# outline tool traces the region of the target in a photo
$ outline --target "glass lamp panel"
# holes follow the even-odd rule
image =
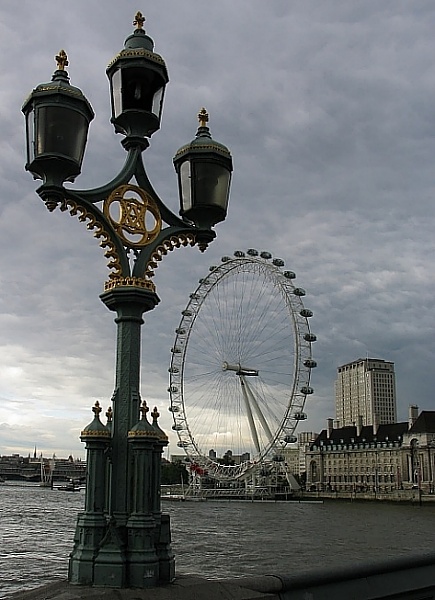
[[[226,210],[228,206],[229,194],[231,179],[231,172],[221,167],[221,173],[218,179],[218,184],[216,192],[217,199],[217,204]]]
[[[34,160],[35,156],[35,112],[33,108],[27,115],[26,118],[26,125],[27,147],[27,162],[30,163]]]
[[[181,164],[180,171],[180,181],[181,189],[180,189],[182,205],[182,209],[185,211],[189,210],[192,206],[191,181],[191,169],[190,162],[191,161],[187,160]]]
[[[38,114],[38,122],[37,133],[35,143],[35,152],[36,156],[43,154],[60,154],[68,157],[76,161],[81,164],[86,144],[88,124],[86,118],[81,114],[67,107],[51,106],[39,107]]]
[[[114,118],[118,117],[122,110],[122,87],[121,70],[119,69],[114,72],[111,80],[112,88],[112,98]]]
[[[195,168],[196,175],[195,182],[195,204],[202,204],[216,205],[225,210],[227,209],[230,180],[230,173],[226,168],[219,164],[208,162],[196,163]]]
[[[124,68],[122,72],[122,110],[134,109],[139,110],[151,111],[153,103],[154,88],[153,81],[153,73],[138,67]]]
[[[152,107],[152,112],[160,119],[163,97],[164,87],[160,87],[154,95]]]

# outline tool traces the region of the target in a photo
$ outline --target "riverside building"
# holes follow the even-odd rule
[[[328,419],[327,426],[310,446],[306,454],[307,482],[307,490],[331,492],[362,492],[383,494],[412,489],[431,494],[435,492],[435,411],[422,411],[418,416],[418,407],[413,405],[409,407],[409,418],[407,422],[384,424],[363,425],[360,420],[358,424],[335,428],[333,419]]]
[[[396,396],[394,363],[380,359],[368,358],[357,360],[338,367],[335,388],[336,423],[337,427],[354,426],[362,419],[362,426],[369,425],[373,426],[396,423],[397,419]]]

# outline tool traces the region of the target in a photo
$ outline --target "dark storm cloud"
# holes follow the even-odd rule
[[[146,30],[155,39],[155,50],[165,57],[170,75],[161,131],[154,136],[145,157],[152,184],[175,212],[178,203],[172,157],[179,146],[195,136],[198,108],[207,106],[212,134],[232,150],[235,168],[228,220],[217,227],[218,237],[205,255],[187,249],[166,257],[154,276],[162,304],[145,318],[142,395],[160,406],[164,428],[172,427],[167,406],[167,371],[174,331],[188,297],[210,265],[236,249],[268,249],[297,273],[297,284],[307,289],[306,305],[314,310],[312,328],[319,335],[314,350],[319,366],[313,375],[314,396],[307,405],[309,431],[322,428],[326,417],[333,416],[333,384],[336,366],[368,354],[396,362],[399,417],[404,419],[409,402],[432,409],[434,342],[433,214],[435,129],[434,7],[432,2],[274,1],[247,0],[211,2],[165,0],[141,7],[147,17]],[[136,3],[77,1],[61,9],[51,0],[34,9],[34,3],[5,1],[1,5],[0,53],[1,185],[0,218],[0,421],[0,452],[33,450],[32,425],[48,451],[82,453],[78,432],[91,419],[90,407],[97,398],[107,407],[112,392],[115,339],[114,316],[97,299],[107,274],[103,255],[91,233],[67,213],[48,213],[34,191],[36,186],[25,171],[22,101],[35,85],[52,77],[54,55],[64,46],[69,56],[71,81],[85,92],[97,114],[91,128],[83,173],[75,186],[90,187],[108,181],[122,164],[125,154],[110,124],[108,89],[105,68],[130,32]]]

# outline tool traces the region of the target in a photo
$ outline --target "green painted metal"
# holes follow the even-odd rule
[[[101,423],[99,406],[94,407],[95,419],[82,431],[81,438],[86,444],[88,472],[84,511],[78,515],[73,549],[69,560],[69,582],[78,585],[124,588],[133,587],[144,588],[172,581],[175,575],[175,561],[171,546],[170,516],[161,513],[160,492],[161,457],[169,439],[158,425],[158,414],[156,408],[149,423],[140,395],[141,353],[141,332],[145,313],[155,308],[159,302],[152,280],[152,270],[169,251],[182,246],[197,245],[203,251],[216,235],[211,226],[218,221],[203,219],[204,227],[175,215],[161,200],[149,180],[141,155],[149,144],[147,138],[159,127],[161,107],[158,114],[149,115],[148,104],[133,106],[112,106],[115,129],[125,135],[122,144],[127,153],[124,167],[106,184],[90,190],[68,190],[62,184],[80,174],[81,160],[73,162],[66,156],[44,156],[36,163],[29,145],[27,169],[43,182],[37,192],[51,212],[57,208],[81,220],[100,242],[112,272],[100,298],[107,308],[115,313],[117,333],[115,387],[112,398],[113,411],[108,412],[108,425]],[[107,212],[106,200],[122,186],[132,183],[151,198],[162,221],[161,230],[145,246],[137,247],[123,239]],[[139,13],[135,16],[139,27],[126,41],[124,50],[109,64],[108,73],[112,87],[119,71],[124,82],[132,83],[132,75],[139,77],[141,86],[154,82],[147,94],[153,95],[160,84],[166,84],[167,74],[163,59],[154,53],[152,40],[142,30],[143,19]],[[38,121],[32,120],[35,108],[48,102],[66,109],[81,110],[88,123],[93,116],[92,110],[80,90],[70,86],[66,71],[56,72],[47,92],[42,85],[37,87],[22,108],[29,126],[38,128]],[[232,161],[228,151],[220,149],[225,161]],[[45,137],[43,129],[35,135]]]
[[[106,493],[106,480],[107,472],[106,468],[107,452],[110,444],[111,434],[110,430],[102,424],[99,418],[99,409],[97,405],[94,409],[95,419],[82,431],[81,438],[86,443],[87,457],[87,475],[85,505],[85,511],[78,515],[74,544],[69,563],[69,581],[73,583],[92,584],[93,580],[94,562],[96,555],[96,550],[100,545],[106,534],[107,524],[105,513]]]
[[[147,419],[148,406],[143,405],[141,409],[142,419],[130,430],[128,442],[133,454],[132,503],[130,514],[127,524],[127,529],[129,553],[129,576],[130,584],[134,587],[143,587],[143,582],[147,582],[149,586],[155,585],[161,577],[159,559],[156,545],[158,534],[156,530],[158,519],[152,509],[153,505],[155,466],[153,459],[155,448],[160,438]],[[161,452],[159,448],[158,452],[161,460]]]
[[[112,486],[110,502],[111,513],[120,526],[125,526],[131,510],[131,496],[125,492],[131,485],[131,463],[128,445],[128,432],[135,426],[139,419],[140,395],[140,360],[142,315],[156,306],[159,300],[157,295],[142,289],[125,287],[115,289],[100,296],[105,305],[111,310],[116,310],[117,340],[115,391],[112,398],[113,404],[112,445],[111,453],[112,471],[112,478],[116,483]]]

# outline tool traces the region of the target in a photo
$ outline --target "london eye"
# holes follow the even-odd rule
[[[295,433],[298,424],[308,417],[304,411],[306,400],[313,392],[310,382],[311,371],[316,366],[311,347],[316,338],[308,324],[313,312],[303,306],[304,289],[295,285],[295,272],[284,269],[284,261],[268,253],[250,249],[246,252],[237,251],[231,256],[222,257],[221,264],[210,267],[209,274],[200,281],[182,313],[171,352],[169,394],[174,429],[178,437],[178,446],[183,449],[192,465],[201,472],[217,479],[236,480],[268,461],[284,461],[285,449],[297,441]]]

